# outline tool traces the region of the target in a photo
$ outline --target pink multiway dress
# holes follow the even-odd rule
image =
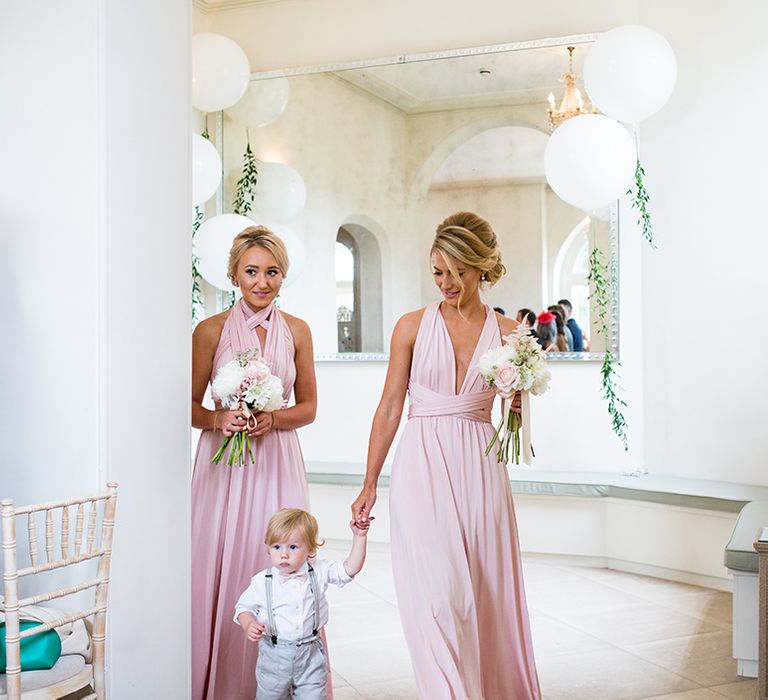
[[[410,400],[409,417],[397,450],[392,469],[390,497],[392,557],[398,603],[420,696],[424,700],[528,700],[540,698],[526,603],[512,495],[506,468],[483,453],[493,433],[491,410],[495,395],[485,384],[476,366],[483,352],[502,343],[494,311],[486,306],[486,320],[464,383],[456,394],[456,367],[452,344],[438,302],[425,309],[414,347],[408,389]]]
[[[267,522],[273,513],[283,507],[310,508],[304,462],[296,430],[274,430],[253,442],[254,462],[249,459],[243,468],[229,467],[223,461],[215,466],[210,460],[223,440],[221,432],[203,431],[198,444],[192,487],[192,700],[253,700],[256,694],[255,669],[258,645],[247,641],[241,628],[233,622],[236,601],[249,584],[252,576],[271,564],[264,541]],[[281,378],[286,401],[291,395],[296,376],[293,339],[283,315],[272,305],[256,313],[241,300],[233,308],[225,323],[214,358],[212,380],[219,367],[233,359],[235,352],[258,347],[273,373]],[[266,328],[266,342],[262,349],[255,329],[260,325]]]

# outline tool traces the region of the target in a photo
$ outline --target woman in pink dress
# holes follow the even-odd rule
[[[193,335],[192,424],[203,431],[199,441],[192,486],[192,700],[253,700],[256,693],[255,667],[258,645],[248,642],[232,618],[238,596],[248,585],[252,576],[270,563],[264,540],[267,522],[273,513],[284,507],[309,508],[305,469],[296,429],[314,421],[316,409],[316,386],[311,335],[306,322],[278,310],[273,303],[288,269],[288,257],[282,241],[266,228],[249,226],[234,239],[229,262],[229,275],[243,296],[231,309],[200,322]],[[249,430],[254,455],[242,468],[210,463],[224,437],[248,428],[241,412],[224,409],[218,404],[213,412],[201,406],[205,391],[219,367],[233,359],[236,352],[258,347],[273,373],[281,378],[286,401],[294,392],[295,405],[274,412],[256,414],[256,425]]]
[[[484,351],[501,344],[501,336],[512,332],[518,323],[496,313],[479,298],[482,284],[493,285],[505,272],[493,230],[486,221],[473,213],[461,212],[446,219],[438,228],[431,252],[432,275],[444,299],[401,317],[393,332],[388,373],[371,432],[364,488],[352,506],[353,518],[366,521],[376,500],[377,480],[399,424],[406,392],[410,395],[409,417],[394,459],[390,487],[392,561],[399,608],[420,695],[425,700],[528,700],[540,698],[523,584],[523,577],[511,491],[506,468],[483,453],[493,433],[491,409],[495,394],[486,386],[475,365]]]

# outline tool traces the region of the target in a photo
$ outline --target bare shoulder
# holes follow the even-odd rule
[[[502,336],[511,334],[520,325],[517,321],[511,318],[502,315],[496,312],[496,316]]]
[[[403,340],[415,340],[422,319],[426,309],[422,308],[405,314],[397,321],[393,333],[393,341],[395,336]]]
[[[193,335],[196,342],[206,344],[218,344],[224,325],[229,314],[230,310],[225,311],[207,318],[200,322],[196,327]]]
[[[281,310],[280,312],[288,325],[295,342],[299,343],[311,339],[311,331],[307,322],[300,318]]]

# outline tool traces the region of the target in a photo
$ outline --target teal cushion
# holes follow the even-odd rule
[[[62,650],[60,637],[54,629],[40,633],[21,639],[20,646],[21,670],[26,671],[51,669],[56,663],[61,655]],[[6,673],[6,630],[5,623],[0,623],[0,673]],[[33,621],[20,621],[20,631],[38,626],[43,623]]]

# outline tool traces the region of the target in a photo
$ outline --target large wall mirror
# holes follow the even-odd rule
[[[584,58],[595,36],[584,35],[527,43],[400,57],[391,60],[255,74],[237,113],[223,116],[222,131],[225,178],[224,199],[231,202],[247,140],[259,161],[287,163],[301,174],[307,190],[304,211],[284,223],[304,239],[306,262],[300,278],[282,295],[285,308],[305,318],[313,329],[318,359],[384,359],[393,325],[401,314],[437,299],[428,259],[429,245],[438,222],[455,211],[470,209],[489,220],[497,233],[509,274],[485,294],[486,301],[514,317],[520,307],[538,312],[562,298],[571,299],[574,315],[589,341],[588,352],[552,354],[555,359],[595,359],[607,347],[589,310],[586,260],[593,245],[599,246],[616,271],[618,231],[616,206],[590,216],[560,200],[545,183],[543,154],[550,132],[547,110],[550,91],[559,100],[565,87],[558,79],[569,70],[567,46],[573,46],[573,70],[581,77]],[[287,104],[279,118],[264,126],[248,124],[249,101],[261,99],[266,81],[277,81],[290,92]],[[609,347],[618,352],[615,284]]]

